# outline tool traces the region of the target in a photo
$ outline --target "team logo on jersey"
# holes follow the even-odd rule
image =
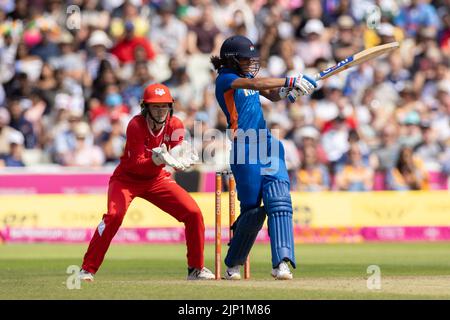
[[[164,141],[166,142],[170,141],[170,136],[166,134],[165,134],[163,138]]]
[[[257,94],[259,91],[254,90],[250,89],[243,89],[244,95],[247,97],[248,96]]]
[[[165,94],[165,90],[162,88],[159,88],[155,89],[155,94],[161,96],[163,96]]]

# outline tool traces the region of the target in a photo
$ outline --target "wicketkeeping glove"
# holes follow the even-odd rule
[[[183,142],[179,144],[173,148],[169,151],[172,156],[183,165],[186,169],[190,168],[193,164],[199,160],[199,158],[196,152],[187,141],[183,141]]]
[[[168,152],[167,147],[164,143],[160,147],[154,148],[152,150],[152,158],[153,162],[157,165],[164,165],[162,164],[168,165],[178,170],[185,170],[185,166],[176,159]]]

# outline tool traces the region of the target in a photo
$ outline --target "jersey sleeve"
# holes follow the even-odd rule
[[[170,139],[167,144],[170,149],[181,143],[184,139],[185,130],[182,121],[178,118],[174,116],[174,117],[171,118],[170,125],[171,130],[170,131]]]
[[[217,86],[224,92],[228,91],[230,89],[233,82],[235,80],[241,77],[233,73],[222,73],[217,79]]]
[[[128,154],[126,154],[127,158],[127,168],[132,171],[136,171],[136,169],[140,169],[141,167],[155,165],[151,157],[151,150],[146,150],[145,139],[144,134],[142,134],[142,129],[139,125],[139,122],[134,119],[128,125],[126,134],[127,138],[127,144]]]

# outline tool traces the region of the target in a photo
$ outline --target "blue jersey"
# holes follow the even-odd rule
[[[216,98],[222,110],[226,115],[229,129],[235,130],[237,129],[241,129],[245,131],[249,129],[266,129],[266,123],[264,119],[260,101],[259,98],[259,91],[247,89],[233,89],[231,86],[232,82],[240,77],[234,70],[225,68],[219,69],[219,74],[216,80]]]

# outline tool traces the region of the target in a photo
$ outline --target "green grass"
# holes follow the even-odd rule
[[[67,270],[68,265],[80,265],[87,245],[50,245],[42,244],[18,245],[6,244],[0,245],[0,299],[204,299],[450,299],[450,245],[446,243],[416,243],[412,244],[352,244],[296,245],[296,251],[298,267],[294,272],[294,281],[275,281],[270,276],[270,245],[255,245],[251,257],[251,280],[234,282],[226,281],[186,281],[185,245],[112,245],[94,283],[81,283],[81,290],[70,290],[66,288]],[[378,265],[381,269],[381,290],[367,290],[366,281],[369,276],[366,272],[368,265]],[[213,270],[213,246],[205,246],[206,266]]]

